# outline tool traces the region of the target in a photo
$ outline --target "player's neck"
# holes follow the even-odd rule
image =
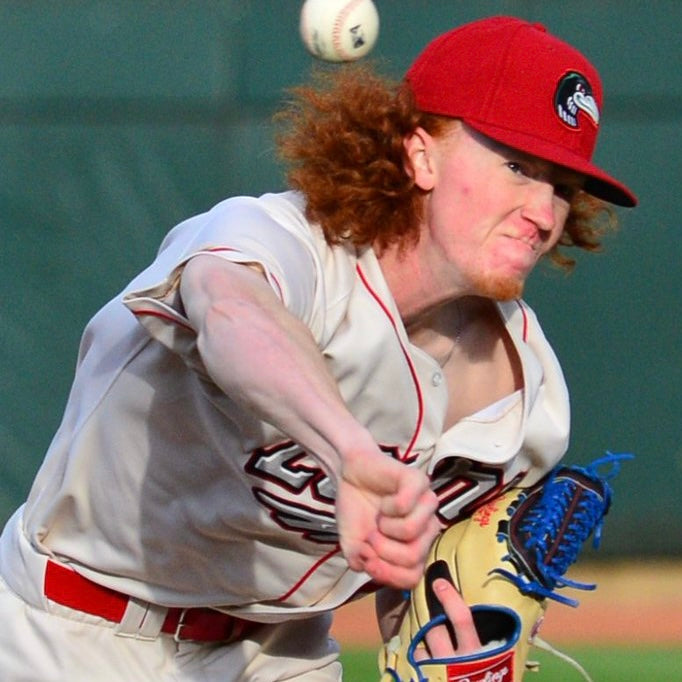
[[[454,289],[451,282],[447,288],[439,281],[435,272],[422,257],[418,249],[402,253],[391,247],[377,256],[382,272],[395,301],[405,326],[418,326],[422,321],[430,318],[434,312],[445,304],[464,296],[467,292]]]

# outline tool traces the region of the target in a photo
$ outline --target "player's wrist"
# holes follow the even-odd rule
[[[357,484],[367,471],[368,467],[373,467],[372,460],[378,457],[385,457],[369,432],[360,428],[349,442],[344,442],[339,445],[338,454],[341,468],[339,473],[342,479],[354,485]]]
[[[348,424],[345,428],[339,429],[339,437],[327,439],[315,451],[313,455],[333,481],[337,487],[340,481],[345,478],[350,466],[351,470],[359,457],[362,446],[358,446],[358,441],[366,438],[363,429],[359,429],[352,424]],[[355,433],[355,439],[348,439],[345,433]],[[370,440],[371,446],[376,448],[375,444]]]

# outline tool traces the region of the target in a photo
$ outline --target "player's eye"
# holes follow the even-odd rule
[[[514,174],[524,176],[528,176],[528,170],[525,164],[518,161],[513,161],[511,160],[506,162],[506,165]]]

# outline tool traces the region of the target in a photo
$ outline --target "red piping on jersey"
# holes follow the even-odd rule
[[[393,327],[409,368],[414,383],[418,401],[418,417],[413,436],[403,455],[399,455],[399,459],[403,460],[407,459],[415,443],[422,426],[424,413],[424,405],[422,392],[412,360],[407,350],[400,339],[395,319],[377,293],[373,290],[365,276],[359,264],[357,264],[356,270],[362,282],[367,290],[381,308]]]
[[[133,310],[135,316],[141,316],[145,315],[158,318],[169,321],[190,331],[194,332],[194,329],[189,325],[170,315],[160,312],[156,310],[144,309],[138,310]]]
[[[414,383],[418,401],[418,417],[413,436],[403,455],[399,455],[399,459],[404,460],[408,457],[420,432],[423,421],[424,408],[423,397],[413,362],[401,340],[398,334],[397,325],[393,316],[379,296],[370,285],[358,264],[356,270],[361,281],[369,293],[375,300],[389,320],[395,332],[408,366]],[[278,601],[283,601],[287,599],[298,590],[319,567],[340,551],[340,545],[319,559],[286,593],[279,597]]]
[[[524,306],[520,300],[515,300],[522,313],[523,317],[522,338],[524,342],[527,342],[528,330],[528,318],[527,313]]]
[[[306,582],[309,577],[318,569],[318,567],[324,563],[333,556],[340,552],[340,545],[337,545],[334,550],[333,550],[322,557],[314,564],[308,570],[286,593],[279,597],[277,601],[283,601],[290,597],[295,592],[299,589],[302,584]]]
[[[210,252],[218,252],[222,251],[235,252],[240,252],[236,249],[232,247],[220,246],[222,247],[209,247],[202,249],[201,250],[201,251]]]

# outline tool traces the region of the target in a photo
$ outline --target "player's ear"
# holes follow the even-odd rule
[[[433,187],[435,183],[435,172],[432,155],[434,138],[422,128],[418,126],[413,132],[406,136],[403,142],[406,155],[406,171],[413,179],[416,185],[421,189],[425,191],[430,191]]]

